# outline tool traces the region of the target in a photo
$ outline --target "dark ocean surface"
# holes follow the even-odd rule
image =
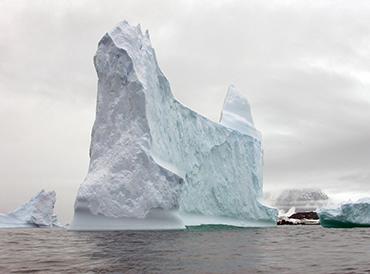
[[[240,273],[370,273],[370,228],[340,229],[325,229],[318,226],[281,226],[274,228],[264,228],[242,229],[223,227],[207,227],[195,228],[185,231],[121,232],[72,232],[61,229],[0,229],[0,273],[26,273],[30,272],[53,273]]]

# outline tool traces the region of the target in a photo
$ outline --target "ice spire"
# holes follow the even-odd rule
[[[251,134],[251,131],[256,131],[254,126],[253,117],[252,119],[251,109],[250,105],[248,101],[234,85],[230,85],[228,89],[220,119],[220,124],[232,129],[238,131],[243,134]]]

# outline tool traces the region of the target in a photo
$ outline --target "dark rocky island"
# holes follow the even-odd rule
[[[320,223],[319,217],[317,213],[312,211],[308,212],[298,212],[291,215],[287,217],[288,216],[283,216],[279,217],[279,219],[277,223],[277,225],[319,225]]]

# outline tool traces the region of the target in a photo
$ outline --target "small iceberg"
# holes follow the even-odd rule
[[[15,210],[9,213],[5,214],[0,214],[0,228],[20,228],[47,227],[63,227],[57,222],[57,217],[54,213],[54,207],[56,200],[56,195],[55,191],[45,192],[47,191],[42,190],[28,202],[22,205]]]
[[[335,228],[341,228],[364,227],[370,227],[370,198],[364,198],[354,202],[349,202],[343,203],[337,207],[333,208],[322,208],[318,210],[320,220],[320,224],[324,227]]]

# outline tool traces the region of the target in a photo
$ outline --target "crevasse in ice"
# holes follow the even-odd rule
[[[75,215],[70,229],[83,230],[116,229],[167,229],[182,228],[190,224],[218,223],[245,226],[275,225],[277,210],[259,203],[262,193],[262,175],[263,157],[260,133],[254,127],[249,104],[240,94],[234,86],[230,87],[226,98],[220,124],[211,121],[186,107],[174,98],[168,81],[158,66],[154,50],[151,46],[148,32],[142,33],[140,27],[131,26],[126,22],[122,22],[104,36],[99,43],[94,61],[98,77],[98,90],[96,116],[91,139],[89,171],[78,192],[75,204]]]

